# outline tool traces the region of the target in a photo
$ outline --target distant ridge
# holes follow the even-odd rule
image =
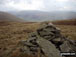
[[[49,21],[56,20],[61,20],[72,19],[76,19],[76,12],[72,11],[52,11],[48,12],[42,11],[28,10],[24,10],[26,11],[14,11],[8,12],[12,14],[13,14],[18,17],[22,18],[29,21],[40,21],[38,22],[42,21],[46,21],[51,20]]]
[[[24,22],[26,20],[22,19],[21,19],[17,17],[16,16],[6,12],[1,12],[0,10],[0,21],[11,21],[20,22]]]

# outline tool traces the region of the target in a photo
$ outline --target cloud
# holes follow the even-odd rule
[[[1,4],[5,4],[10,1],[8,0],[0,0],[0,6]]]
[[[40,0],[5,0],[7,1],[2,0],[4,1],[0,2],[1,3],[0,6],[1,9],[0,10],[3,9],[6,11],[7,10],[12,10],[9,8],[12,8],[18,10],[40,10],[43,6],[43,0],[42,1]],[[5,9],[6,7],[9,9]],[[5,7],[5,8],[4,8],[4,7]]]
[[[70,0],[57,0],[55,1],[62,2],[66,2]]]
[[[76,1],[74,0],[44,0],[45,10],[46,11],[76,11]]]
[[[69,10],[76,11],[76,0],[0,0],[0,11],[3,11],[1,10],[5,11],[18,10],[36,10],[49,11],[56,11],[60,10],[61,11],[65,10],[66,12],[66,10],[69,11]]]

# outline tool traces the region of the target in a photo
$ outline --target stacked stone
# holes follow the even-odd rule
[[[36,30],[36,31],[29,34],[28,39],[29,40],[23,41],[22,42],[23,46],[21,50],[25,53],[30,54],[36,55],[38,52],[39,49],[42,56],[40,57],[44,57],[45,54],[47,57],[62,57],[60,54],[60,52],[71,52],[71,51],[75,52],[76,50],[76,44],[75,46],[76,43],[74,41],[68,40],[63,36],[62,35],[60,32],[62,32],[60,30],[53,25],[47,23],[41,24],[40,28]]]

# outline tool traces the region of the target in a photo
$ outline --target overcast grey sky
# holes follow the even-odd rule
[[[27,10],[35,10],[48,11],[76,11],[76,0],[0,0],[0,11],[13,11],[18,10],[16,11]]]

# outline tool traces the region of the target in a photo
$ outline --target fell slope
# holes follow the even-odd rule
[[[21,19],[13,15],[6,12],[0,12],[0,21],[21,21],[19,22],[24,21],[26,20],[22,19]]]

